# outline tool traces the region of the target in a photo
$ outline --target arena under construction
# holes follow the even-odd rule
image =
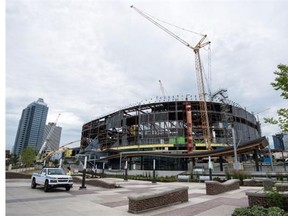
[[[215,97],[212,101],[207,102],[207,110],[209,122],[209,131],[211,135],[210,144],[205,138],[203,125],[200,117],[201,113],[199,102],[188,95],[187,97],[181,96],[159,97],[153,101],[138,103],[103,116],[84,124],[82,128],[81,148],[88,154],[90,159],[96,160],[96,162],[105,161],[106,165],[113,169],[120,169],[124,167],[124,159],[128,159],[130,168],[139,169],[152,169],[152,160],[157,158],[157,169],[162,170],[183,170],[187,169],[187,161],[192,158],[200,159],[208,156],[208,152],[213,156],[218,152],[231,148],[235,142],[240,147],[249,144],[257,144],[256,146],[245,148],[245,152],[253,151],[265,146],[266,142],[261,139],[261,133],[259,124],[253,114],[248,112],[235,103],[225,100],[225,104],[221,98]],[[192,137],[192,149],[188,146]],[[219,154],[216,156],[225,156],[225,153]],[[233,151],[226,155],[233,155]],[[188,134],[191,129],[192,136]]]

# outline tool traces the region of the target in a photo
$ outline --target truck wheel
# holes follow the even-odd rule
[[[66,191],[70,191],[70,188],[72,187],[69,186],[64,187],[66,188]]]
[[[37,185],[34,177],[31,182],[31,188],[34,189],[35,189]]]
[[[48,181],[49,180],[46,180],[44,186],[44,190],[45,192],[49,192],[50,188]]]

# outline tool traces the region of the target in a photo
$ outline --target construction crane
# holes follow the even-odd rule
[[[193,46],[172,32],[160,24],[154,19],[149,15],[143,12],[132,5],[131,8],[132,8],[141,15],[145,18],[177,40],[186,46],[194,51],[195,55],[195,63],[197,82],[198,91],[199,97],[200,109],[201,123],[202,121],[203,137],[204,138],[206,145],[207,150],[212,150],[211,145],[211,136],[209,122],[207,107],[205,88],[204,83],[204,79],[202,70],[202,66],[200,56],[200,49],[210,44],[212,42],[208,41],[209,42],[204,42],[207,37],[207,35],[202,35],[202,37],[200,41],[194,46]],[[188,148],[188,152],[191,152],[193,147],[189,146]]]
[[[47,147],[47,145],[53,133],[59,118],[61,114],[58,114],[58,115],[55,122],[54,122],[49,131],[47,136],[44,141],[36,157],[36,162],[42,162],[42,159],[41,158],[43,154]]]
[[[45,162],[47,160],[56,152],[62,149],[66,146],[70,145],[77,142],[82,141],[80,140],[75,140],[77,141],[73,141],[65,144],[49,152],[43,157],[43,161]]]
[[[165,90],[161,81],[160,79],[159,81],[160,89],[163,97],[167,96],[166,95]]]

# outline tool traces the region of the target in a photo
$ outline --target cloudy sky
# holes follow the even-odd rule
[[[288,54],[287,50],[288,40],[288,1],[188,1],[144,0],[140,1],[110,0],[8,0],[6,6],[6,149],[12,149],[22,111],[28,104],[42,97],[49,107],[47,122],[54,122],[60,112],[61,114],[57,124],[62,127],[61,145],[81,138],[81,128],[83,124],[111,111],[127,105],[161,95],[158,79],[161,80],[168,95],[198,95],[193,51],[154,25],[130,8],[132,4],[141,10],[153,15],[160,23],[194,46],[202,37],[187,30],[208,35],[207,40],[211,41],[211,54],[207,46],[200,51],[211,93],[222,88],[228,89],[229,99],[236,102],[251,112],[257,113],[261,122],[264,116],[276,116],[276,110],[282,107],[287,107],[287,103],[279,96],[280,92],[274,91],[270,84],[274,79],[274,73],[279,63],[288,64]],[[279,131],[278,127],[262,124],[263,135],[270,136]],[[162,20],[182,28],[176,28],[161,22]]]

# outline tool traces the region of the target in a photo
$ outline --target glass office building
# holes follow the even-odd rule
[[[17,132],[13,149],[13,154],[19,155],[23,149],[29,146],[33,148],[38,152],[43,144],[43,140],[45,127],[48,111],[48,107],[42,98],[37,99],[39,100],[33,102],[26,107],[22,112],[21,118],[20,118]]]

